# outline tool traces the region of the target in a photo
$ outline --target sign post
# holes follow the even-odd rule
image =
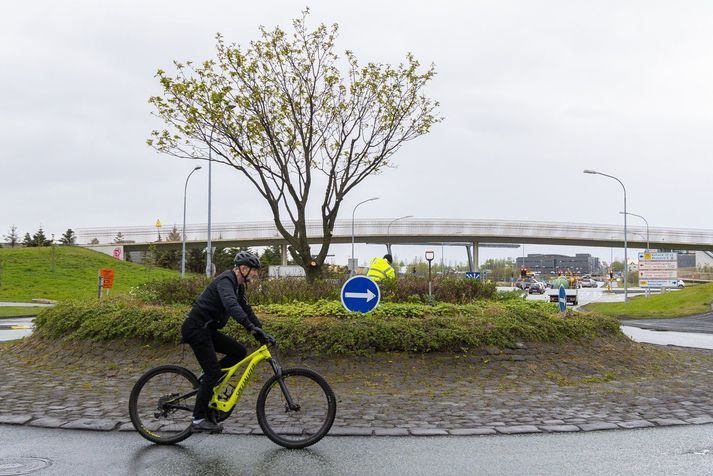
[[[380,301],[380,291],[376,282],[365,276],[358,275],[351,278],[344,283],[341,292],[341,301],[345,309],[351,312],[360,312],[365,314],[371,311],[377,307]]]
[[[108,268],[100,268],[99,283],[99,297],[101,297],[105,288],[107,291],[107,296],[113,286],[114,274],[114,269]]]

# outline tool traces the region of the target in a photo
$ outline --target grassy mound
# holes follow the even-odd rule
[[[74,246],[55,246],[36,248],[0,248],[0,301],[10,301],[27,302],[35,298],[43,298],[56,300],[75,299],[87,299],[97,296],[99,268],[111,268],[115,270],[114,286],[111,293],[115,294],[126,293],[134,287],[150,279],[162,279],[177,276],[177,272],[159,268],[148,269],[140,265],[117,260],[105,254]]]
[[[708,284],[693,286],[676,291],[672,291],[657,295],[645,296],[638,296],[630,299],[628,303],[595,303],[587,305],[587,309],[610,316],[621,318],[666,318],[681,317],[705,313],[711,311],[711,302],[713,302],[713,282]]]
[[[277,304],[254,307],[267,331],[274,335],[284,350],[318,355],[339,354],[360,354],[383,351],[432,352],[461,352],[487,345],[512,348],[519,342],[564,342],[576,340],[589,341],[601,336],[621,336],[618,323],[615,319],[595,314],[570,313],[563,319],[552,304],[511,300],[502,302],[484,301],[466,305],[441,304],[437,305],[383,303],[373,312],[367,315],[347,313],[338,302],[322,301],[315,303]],[[170,343],[179,342],[181,324],[189,308],[183,305],[157,306],[126,298],[115,298],[99,301],[62,303],[41,313],[36,322],[36,338],[58,338],[100,340],[133,339]],[[240,326],[231,321],[224,331],[240,340],[251,339]]]

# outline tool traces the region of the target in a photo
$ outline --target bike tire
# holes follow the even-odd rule
[[[336,415],[336,398],[331,388],[324,378],[316,372],[305,368],[282,369],[281,376],[275,375],[266,381],[258,395],[257,406],[257,416],[259,424],[264,434],[275,443],[286,448],[293,449],[305,448],[318,442],[329,432]],[[300,410],[288,410],[285,398],[278,381],[281,377],[294,401],[300,406]],[[290,422],[286,421],[294,417]]]
[[[129,400],[129,411],[132,424],[142,437],[157,444],[174,444],[184,440],[192,434],[191,425],[193,417],[192,412],[195,401],[195,391],[199,385],[197,377],[188,369],[173,365],[164,365],[149,370],[141,376],[132,389]],[[174,400],[170,398],[193,393],[188,398],[180,400]],[[186,408],[172,408],[171,404],[177,404]]]

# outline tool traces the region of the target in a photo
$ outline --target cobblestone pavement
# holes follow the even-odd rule
[[[304,366],[317,370],[330,382],[338,399],[338,412],[331,435],[474,435],[586,431],[713,423],[713,351],[655,347],[619,340],[587,345],[523,345],[511,350],[486,349],[464,354],[377,354],[363,357],[313,358],[280,357],[283,367]],[[133,431],[128,415],[128,398],[132,385],[145,370],[158,364],[173,363],[197,370],[192,353],[182,347],[141,345],[133,343],[52,343],[33,340],[0,345],[0,423],[49,427]],[[226,424],[225,433],[260,433],[255,414],[256,394],[271,371],[267,364],[255,371],[241,402]]]

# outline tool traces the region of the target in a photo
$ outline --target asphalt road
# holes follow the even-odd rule
[[[657,428],[638,430],[516,436],[450,437],[327,437],[309,450],[284,450],[260,436],[195,435],[179,446],[163,447],[152,445],[132,432],[91,432],[0,425],[0,474],[19,474],[23,462],[49,465],[35,474],[46,475],[80,475],[91,474],[114,475],[229,475],[270,474],[348,475],[519,474],[537,475],[576,474],[661,474],[710,475],[713,471],[713,425]]]
[[[32,333],[32,320],[35,318],[5,318],[0,320],[0,341],[7,341],[21,338]]]

